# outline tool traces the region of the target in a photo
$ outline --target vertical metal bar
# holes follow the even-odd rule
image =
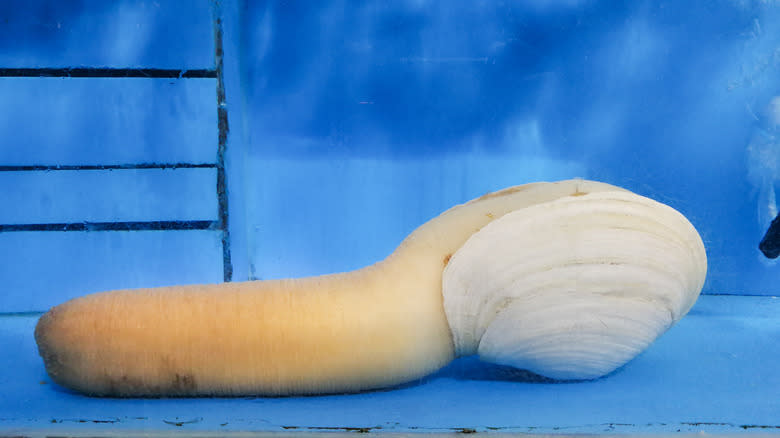
[[[217,161],[217,190],[219,214],[219,222],[222,233],[223,261],[223,277],[225,282],[231,281],[233,274],[230,246],[230,237],[228,215],[228,192],[225,165],[225,160],[227,144],[227,138],[229,130],[223,74],[223,53],[221,9],[219,0],[215,0],[213,10],[215,50],[215,65],[217,85],[218,144]]]

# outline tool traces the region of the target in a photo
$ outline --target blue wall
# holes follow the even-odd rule
[[[217,155],[216,81],[212,78],[193,79],[159,78],[14,77],[13,68],[109,67],[113,68],[214,69],[213,5],[207,0],[186,2],[125,0],[108,2],[90,1],[19,0],[0,2],[0,104],[0,226],[29,227],[21,231],[0,231],[0,312],[40,311],[72,297],[99,290],[183,283],[221,282],[222,278],[222,254],[219,230],[158,231],[39,231],[49,224],[67,224],[166,221],[212,221],[217,219],[216,170],[212,168],[131,168],[142,163],[215,163]],[[105,165],[130,167],[99,169]]]
[[[707,292],[779,294],[778,269],[760,258],[757,245],[770,219],[767,195],[776,175],[778,143],[771,140],[747,153],[752,136],[770,127],[761,113],[779,89],[780,6],[754,1],[571,1],[549,2],[379,2],[248,2],[242,16],[241,57],[248,125],[248,168],[259,170],[248,177],[250,213],[258,238],[250,244],[257,277],[318,273],[355,267],[384,256],[407,231],[451,204],[499,187],[534,180],[581,176],[619,184],[672,205],[686,214],[702,233],[711,259]],[[276,207],[303,212],[278,219]],[[287,193],[291,199],[286,205],[277,193]],[[308,260],[292,269],[303,253]]]
[[[21,0],[0,3],[0,68],[43,67],[82,67],[214,69],[213,12],[221,16],[224,28],[225,78],[229,126],[227,165],[234,279],[300,276],[355,269],[383,258],[414,228],[452,205],[496,189],[532,181],[582,177],[612,182],[669,204],[686,214],[701,232],[708,250],[710,269],[707,293],[780,294],[779,267],[761,257],[756,247],[776,209],[773,193],[780,166],[780,143],[766,107],[780,92],[780,5],[756,0],[634,1],[343,1],[192,1],[87,1]],[[0,166],[215,162],[217,148],[216,83],[214,79],[27,78],[1,77],[0,86]],[[0,278],[6,284],[0,311],[40,310],[70,297],[102,289],[222,281],[220,233],[202,230],[102,234],[0,233]],[[217,219],[214,169],[169,169],[52,175],[6,172],[0,175],[0,223]]]

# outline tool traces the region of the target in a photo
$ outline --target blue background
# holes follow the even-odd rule
[[[772,217],[768,193],[778,176],[778,143],[763,111],[778,91],[780,7],[763,2],[729,0],[680,2],[647,1],[389,2],[249,2],[240,13],[242,97],[246,126],[247,211],[250,223],[249,250],[252,275],[263,278],[323,273],[357,267],[385,256],[408,231],[449,206],[494,189],[540,179],[587,177],[621,185],[669,204],[686,214],[702,234],[708,249],[710,269],[706,293],[777,294],[780,289],[775,266],[760,256],[756,246]],[[752,138],[762,132],[773,135],[754,155],[747,152]],[[277,207],[300,212],[279,218]]]
[[[182,5],[175,1],[61,2],[38,0],[0,4],[0,67],[141,67],[191,69],[214,69],[213,12],[221,11],[224,32],[225,78],[229,124],[227,167],[234,280],[312,275],[355,269],[384,258],[412,229],[451,206],[493,190],[533,181],[585,177],[620,185],[673,206],[688,216],[703,236],[711,263],[705,293],[780,294],[776,265],[762,257],[756,247],[776,209],[773,192],[780,167],[780,143],[764,109],[780,91],[780,7],[773,3],[743,0],[672,2],[653,1],[457,2],[418,1],[321,2],[201,1]],[[1,78],[0,165],[53,165],[159,163],[214,163],[217,157],[215,79],[165,79]],[[102,289],[220,281],[221,255],[212,238],[165,249],[158,234],[77,248],[77,252],[102,254],[110,247],[116,261],[84,275],[85,267],[38,263],[66,247],[47,233],[12,237],[0,234],[6,268],[0,275],[21,286],[27,277],[57,277],[58,289],[39,281],[28,290],[15,290],[0,302],[0,308],[10,311],[42,310],[65,299]],[[127,187],[142,188],[106,194],[83,209],[83,221],[113,210],[113,220],[155,216],[153,205],[169,202],[166,219],[199,220],[216,218],[215,197],[172,194],[161,178],[139,173]],[[2,181],[14,194],[0,198],[4,211],[14,211],[13,222],[34,223],[74,220],[73,210],[52,208],[51,197],[72,198],[74,192],[89,200],[94,177],[76,172],[53,191],[47,178],[17,186],[11,172]],[[184,169],[176,169],[172,179],[213,188],[214,175],[204,173],[200,184]],[[153,261],[163,258],[179,264],[163,271]],[[21,240],[29,257],[15,257]],[[150,254],[148,267],[135,262]],[[188,254],[210,254],[194,262]]]
[[[710,267],[705,293],[766,296],[704,296],[679,324],[622,369],[596,382],[536,383],[465,357],[430,377],[393,390],[321,397],[222,399],[94,399],[75,394],[51,383],[37,354],[32,333],[40,311],[75,296],[106,289],[223,281],[220,231],[0,232],[0,435],[96,433],[110,431],[349,431],[350,426],[393,432],[457,431],[543,433],[778,432],[780,413],[777,364],[780,358],[777,265],[762,258],[756,247],[777,205],[772,196],[780,170],[780,141],[765,108],[780,90],[780,4],[758,0],[625,1],[592,0],[518,1],[212,1],[138,0],[98,1],[16,0],[0,2],[0,67],[214,68],[214,14],[221,17],[224,31],[224,74],[230,131],[226,159],[234,280],[322,274],[361,267],[385,257],[414,228],[452,205],[505,186],[581,176],[621,185],[680,209],[696,225],[706,244]],[[0,86],[0,166],[166,163],[210,164],[217,161],[216,81],[212,79],[25,78],[1,77]],[[152,220],[210,221],[218,219],[215,169],[157,169],[0,171],[0,224]]]

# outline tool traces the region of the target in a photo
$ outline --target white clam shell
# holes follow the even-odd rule
[[[685,217],[670,207],[633,193],[608,191],[567,197],[517,210],[493,221],[476,233],[451,257],[443,275],[443,294],[445,311],[452,333],[457,355],[479,354],[483,360],[528,370],[555,379],[591,379],[605,375],[632,359],[688,312],[700,293],[706,274],[706,255],[702,241],[695,229]]]

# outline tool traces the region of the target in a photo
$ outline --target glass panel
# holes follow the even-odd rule
[[[780,145],[776,137],[778,111],[771,102],[779,95],[780,33],[774,24],[780,17],[776,3],[722,0],[714,2],[442,2],[318,2],[251,3],[243,15],[243,77],[250,139],[246,161],[250,256],[255,277],[269,278],[345,270],[374,262],[388,253],[410,230],[451,205],[497,188],[538,180],[585,177],[617,184],[671,205],[689,217],[707,242],[710,266],[707,293],[780,294],[777,270],[756,248],[776,210],[775,194]]]

